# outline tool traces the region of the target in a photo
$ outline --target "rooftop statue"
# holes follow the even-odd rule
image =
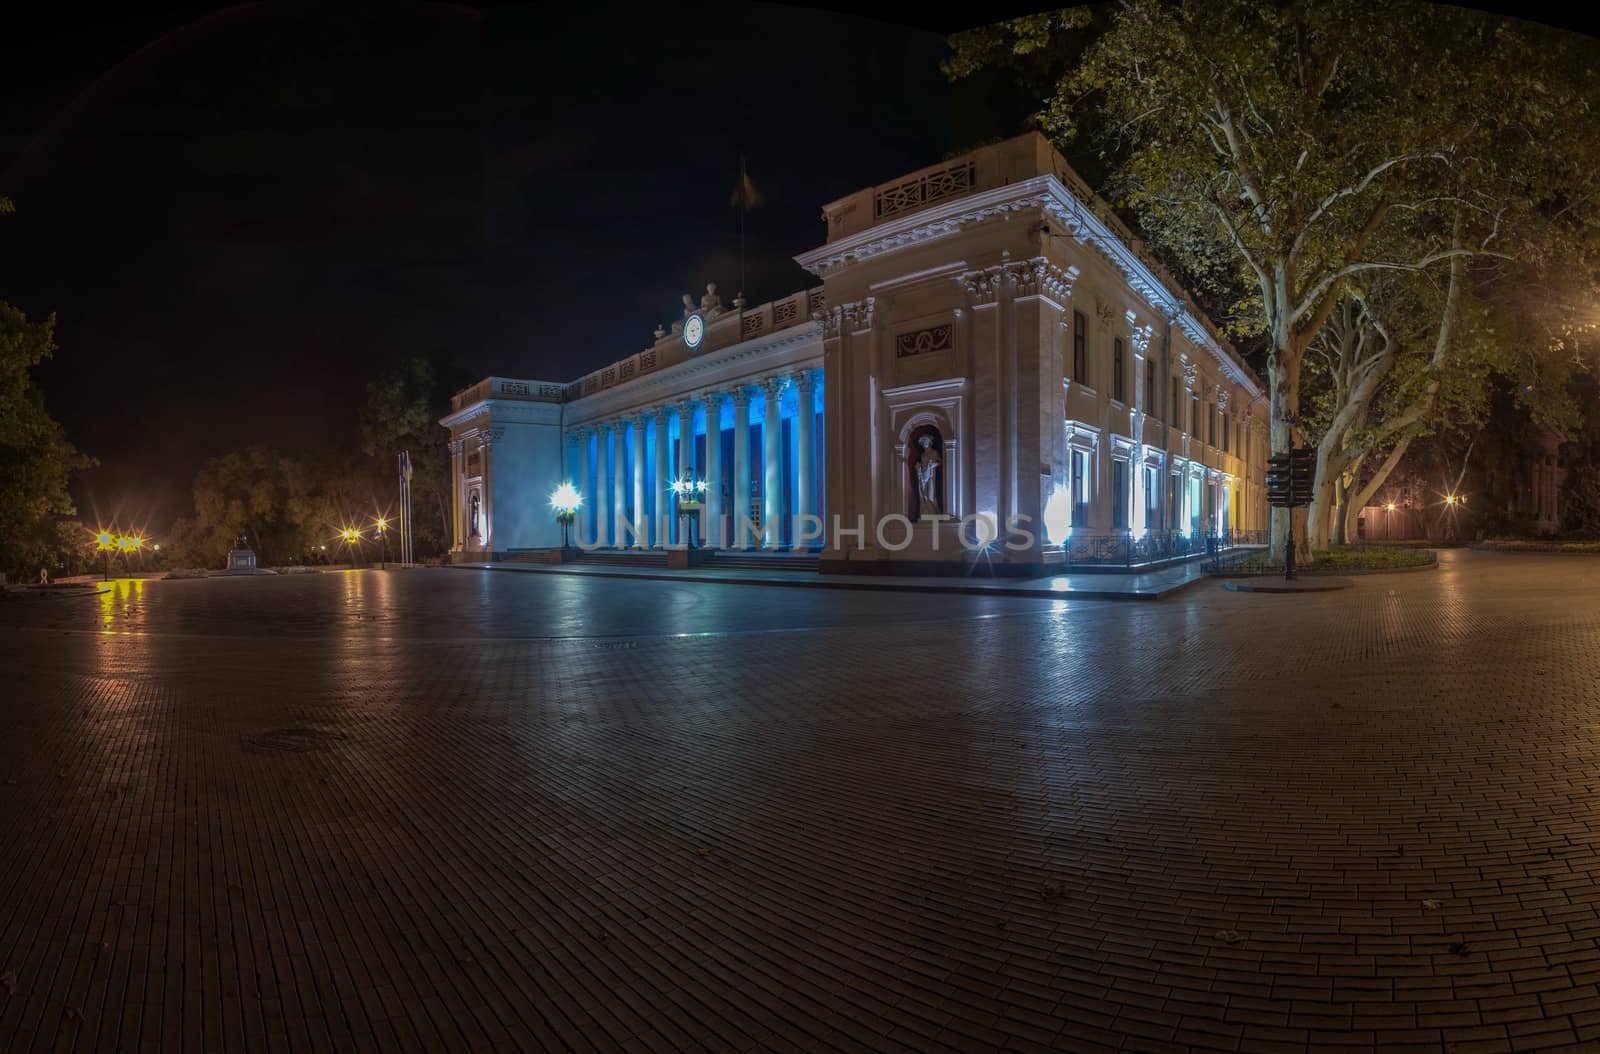
[[[691,295],[686,293],[682,294],[683,310],[683,317],[686,319],[698,310],[695,306]]]
[[[706,294],[701,297],[700,309],[708,318],[715,317],[723,312],[721,297],[717,294],[715,283],[708,283],[706,287]]]

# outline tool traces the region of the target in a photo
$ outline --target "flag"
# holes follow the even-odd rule
[[[762,198],[747,173],[743,156],[741,154],[739,180],[730,199],[730,205],[746,209],[756,207],[762,203]]]

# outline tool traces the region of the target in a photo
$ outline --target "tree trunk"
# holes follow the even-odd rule
[[[1298,421],[1299,384],[1301,362],[1299,349],[1285,346],[1289,340],[1280,340],[1269,360],[1270,416],[1271,453],[1282,453],[1294,446],[1294,423]],[[1288,539],[1292,536],[1295,540],[1297,554],[1304,549],[1306,520],[1303,514],[1291,516],[1289,509],[1273,508],[1271,512],[1270,559],[1283,560]]]
[[[1347,531],[1354,533],[1355,523],[1360,511],[1381,488],[1401,461],[1413,437],[1407,434],[1397,443],[1395,447],[1380,465],[1367,485],[1359,489],[1346,514]]]

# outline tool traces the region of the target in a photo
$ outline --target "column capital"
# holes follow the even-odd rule
[[[789,379],[787,377],[780,376],[765,378],[761,383],[764,390],[769,396],[777,396],[788,387]]]
[[[646,412],[637,412],[631,415],[627,418],[633,426],[639,429],[643,430],[650,419],[650,415]]]
[[[749,405],[753,392],[751,386],[741,385],[731,390],[730,394],[735,406],[739,408],[745,408]]]
[[[657,423],[664,426],[669,422],[673,412],[671,408],[667,406],[656,407],[653,412]]]
[[[580,430],[576,429],[568,429],[565,434],[566,443],[570,446],[577,446],[581,439]]]
[[[675,404],[675,409],[681,417],[692,417],[694,410],[698,404],[698,400],[690,398],[686,398]]]
[[[610,436],[613,426],[611,422],[598,422],[595,426],[595,432],[602,436]]]
[[[814,388],[816,377],[811,369],[803,369],[796,372],[793,376],[793,382],[802,395],[809,394]]]

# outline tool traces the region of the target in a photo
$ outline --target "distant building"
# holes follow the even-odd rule
[[[456,395],[449,416],[455,497],[452,560],[479,561],[562,544],[548,495],[567,480],[583,494],[576,539],[586,546],[653,548],[705,543],[714,548],[816,551],[823,571],[959,573],[980,558],[999,573],[1039,574],[1062,562],[1064,546],[1135,544],[1151,563],[1202,537],[1224,545],[1267,526],[1263,479],[1268,431],[1265,387],[1126,228],[1039,133],[1031,132],[828,203],[826,244],[795,257],[823,285],[756,307],[723,302],[712,286],[644,350],[570,383],[490,377]],[[1033,540],[1008,528],[1026,524]],[[686,497],[694,515],[677,516]]]

